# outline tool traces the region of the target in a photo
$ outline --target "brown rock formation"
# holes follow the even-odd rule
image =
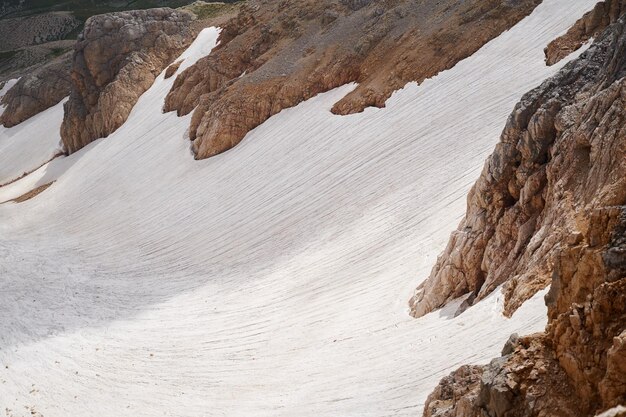
[[[6,127],[11,127],[58,103],[70,94],[70,83],[71,53],[67,53],[62,56],[22,76],[19,80],[2,98],[0,104],[6,106],[5,110],[0,117],[0,123]]]
[[[619,38],[614,29],[584,57],[567,66],[557,75],[523,97],[510,117],[495,151],[488,160],[479,179],[469,194],[467,214],[433,269],[430,276],[418,289],[410,303],[413,316],[421,316],[464,294],[471,293],[470,302],[482,299],[505,281],[505,313],[511,315],[519,305],[548,284],[558,268],[557,261],[563,244],[580,244],[586,232],[588,214],[605,207],[622,204],[626,198],[626,159],[624,155],[624,133],[619,123],[623,115],[619,107],[620,83],[608,84],[621,74],[621,57],[616,54],[612,38]],[[610,115],[610,121],[601,119]]]
[[[560,73],[524,97],[511,117],[496,151],[489,161],[470,198],[467,218],[453,237],[446,254],[453,254],[458,261],[440,259],[431,279],[450,279],[429,288],[424,299],[434,300],[430,291],[468,286],[467,277],[479,270],[483,271],[484,285],[510,277],[506,285],[509,312],[547,276],[553,281],[546,299],[548,309],[548,325],[545,332],[513,340],[505,349],[502,356],[485,367],[479,382],[444,379],[426,405],[424,416],[437,415],[439,408],[456,417],[586,417],[606,411],[605,416],[624,415],[626,400],[626,77],[626,18],[622,18],[607,29],[581,58],[565,67]],[[448,390],[466,394],[454,396],[441,407],[438,393]],[[467,274],[446,275],[445,267]],[[473,256],[465,256],[472,244],[478,248]],[[539,172],[542,180],[527,184]],[[492,271],[505,271],[500,280]],[[530,220],[533,227],[522,227]],[[479,297],[485,290],[478,287]]]
[[[442,379],[436,388],[429,396],[427,400],[427,405],[424,411],[424,417],[451,417],[470,416],[473,411],[474,405],[477,399],[481,378],[485,368],[481,366],[472,366],[464,365],[446,377]]]
[[[190,135],[197,158],[209,157],[233,147],[242,140],[246,133],[283,109],[293,106],[313,96],[350,82],[358,82],[359,86],[334,106],[333,113],[340,114],[359,112],[369,106],[382,107],[392,92],[410,81],[421,81],[451,67],[530,13],[541,0],[523,0],[512,2],[493,0],[446,0],[435,2],[411,2],[407,0],[363,1],[300,0],[288,2],[273,0],[253,0],[242,8],[237,16],[226,24],[220,38],[220,44],[213,53],[179,75],[165,103],[165,110],[186,114],[196,108],[192,119]]]
[[[608,26],[616,21],[626,10],[626,0],[605,0],[597,3],[593,10],[587,13],[570,28],[567,33],[551,42],[545,49],[546,61],[546,65],[553,65],[560,61],[571,53],[579,49],[581,46],[592,38],[599,36]]]
[[[179,68],[182,63],[182,60],[174,63],[168,66],[165,72],[164,77],[166,79],[170,78],[177,72]]]
[[[65,106],[65,115],[61,130],[62,138],[67,152],[72,153],[96,139],[107,136],[123,124],[137,100],[152,84],[157,75],[173,61],[192,41],[194,33],[190,28],[191,14],[166,8],[114,13],[95,16],[87,20],[84,31],[76,44],[71,75],[72,83],[72,92]]]

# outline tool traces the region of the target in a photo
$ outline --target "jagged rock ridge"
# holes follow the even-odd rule
[[[193,40],[194,33],[191,27],[192,14],[166,8],[113,13],[95,16],[87,20],[84,31],[76,44],[71,75],[72,91],[69,100],[65,105],[65,115],[61,130],[62,139],[67,152],[72,153],[96,139],[108,136],[123,124],[138,99],[152,84],[154,80]]]
[[[414,312],[422,313],[455,294],[450,290],[439,298],[435,292],[451,289],[478,291],[479,297],[504,279],[509,312],[546,281],[553,281],[545,300],[548,307],[548,324],[545,333],[511,339],[501,357],[493,360],[489,365],[456,372],[443,380],[427,401],[424,416],[488,417],[589,416],[611,409],[606,415],[623,415],[622,405],[626,404],[626,78],[626,18],[622,18],[605,31],[588,51],[538,88],[524,96],[510,118],[499,145],[487,164],[469,199],[468,214],[435,269]],[[486,280],[468,281],[467,277],[482,277]]]
[[[530,13],[541,0],[524,0],[513,2],[490,0],[424,2],[396,1],[292,1],[287,8],[284,1],[250,1],[223,29],[219,46],[213,53],[179,75],[165,103],[165,111],[177,111],[180,116],[195,109],[191,123],[190,138],[197,158],[206,158],[229,149],[241,141],[246,133],[283,109],[293,106],[317,94],[351,82],[359,82],[358,88],[333,106],[333,113],[344,115],[360,111],[369,106],[383,107],[390,94],[410,81],[421,81],[451,67]]]
[[[469,302],[482,299],[500,285],[504,284],[506,314],[512,314],[518,306],[549,283],[554,273],[556,260],[563,242],[581,240],[584,231],[579,214],[607,205],[620,204],[626,188],[626,178],[620,177],[618,161],[608,164],[594,159],[609,157],[598,150],[597,139],[581,128],[580,114],[575,113],[574,103],[584,101],[583,91],[591,94],[607,71],[604,53],[608,54],[608,35],[583,58],[566,67],[556,76],[524,96],[509,118],[495,151],[486,163],[480,178],[469,193],[467,214],[434,267],[429,278],[422,284],[410,302],[413,316],[421,316],[460,296],[471,294]],[[562,150],[571,147],[565,157]],[[611,65],[620,65],[618,60]]]
[[[560,61],[574,51],[578,49],[592,38],[599,36],[608,26],[616,21],[626,9],[626,0],[607,0],[598,2],[595,7],[581,18],[569,29],[567,33],[551,42],[545,49],[546,61],[547,65],[553,65]]]
[[[21,77],[18,81],[2,98],[0,103],[6,107],[0,118],[0,123],[6,127],[12,127],[22,122],[44,110],[58,103],[70,94],[71,87],[70,72],[72,61],[72,54],[68,52],[62,56],[31,71]]]

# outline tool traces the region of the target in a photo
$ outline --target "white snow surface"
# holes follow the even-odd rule
[[[457,66],[418,86],[413,83],[390,98],[385,109],[369,109],[360,114],[340,118],[329,113],[330,106],[355,86],[345,86],[284,111],[251,132],[237,148],[207,160],[193,161],[186,134],[190,118],[161,113],[163,100],[173,81],[160,77],[140,99],[123,127],[68,158],[58,158],[16,183],[13,194],[56,179],[51,187],[28,202],[0,204],[0,408],[12,417],[40,413],[46,417],[91,416],[420,416],[425,399],[441,377],[465,363],[483,363],[497,355],[510,333],[540,331],[546,323],[542,292],[522,306],[512,319],[502,317],[500,291],[457,317],[452,317],[454,305],[416,320],[407,315],[407,302],[413,290],[426,276],[464,212],[466,195],[497,140],[509,113],[521,95],[559,69],[543,65],[543,47],[594,5],[595,1],[545,0],[531,15]],[[211,50],[219,31],[207,28],[184,55],[183,69]],[[0,150],[2,165],[13,158],[27,168],[33,160],[6,146]],[[14,128],[17,135],[30,127],[26,124]],[[6,130],[0,132],[0,143],[7,140]],[[37,126],[47,114],[32,119]]]
[[[23,175],[32,172],[47,162],[61,151],[61,145],[60,128],[63,117],[63,106],[67,98],[61,102],[16,126],[9,128],[0,125],[0,185],[6,184],[19,178]],[[5,201],[1,196],[3,191],[0,187],[0,202]]]

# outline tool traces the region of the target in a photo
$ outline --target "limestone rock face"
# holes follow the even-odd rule
[[[502,355],[483,368],[479,386],[473,381],[466,382],[466,394],[449,401],[443,409],[457,417],[548,417],[618,416],[623,414],[626,395],[626,81],[626,17],[622,17],[602,34],[587,52],[541,86],[524,97],[509,120],[501,142],[488,162],[469,200],[468,214],[436,268],[415,306],[419,314],[440,301],[435,292],[464,287],[475,291],[479,298],[498,283],[504,282],[509,313],[547,277],[553,283],[545,298],[548,309],[548,324],[545,332],[515,339],[508,343]],[[428,399],[424,416],[437,415],[438,402]],[[480,271],[480,279],[468,281],[473,271]],[[466,256],[467,250],[477,250],[478,255]],[[538,174],[541,180],[528,182]],[[455,387],[456,392],[463,392],[464,387]],[[530,220],[533,227],[524,226]]]
[[[137,100],[150,86],[158,74],[172,62],[193,40],[193,32],[189,25],[193,17],[190,13],[177,11],[167,8],[113,13],[95,16],[87,20],[84,30],[75,47],[71,74],[72,90],[69,101],[65,104],[65,115],[61,130],[62,139],[67,152],[72,153],[96,139],[107,136],[123,124]]]
[[[485,367],[464,365],[446,377],[442,379],[433,392],[428,396],[424,413],[424,417],[466,417],[473,416],[474,409],[474,405],[477,399],[482,375]]]
[[[626,196],[626,158],[624,152],[624,110],[621,106],[623,89],[620,79],[624,71],[621,54],[622,26],[618,23],[580,59],[566,66],[562,71],[522,98],[509,118],[498,145],[486,163],[479,179],[469,194],[467,212],[457,231],[453,233],[447,247],[436,263],[429,278],[422,284],[410,302],[412,315],[421,316],[464,294],[472,293],[472,301],[481,300],[500,285],[504,283],[505,313],[510,315],[527,299],[548,285],[559,269],[558,261],[564,246],[584,243],[591,214],[624,203]]]
[[[72,53],[68,53],[22,76],[16,84],[4,95],[0,104],[7,106],[0,118],[0,123],[6,127],[12,127],[56,104],[70,94],[70,74]]]
[[[186,114],[195,109],[192,119],[190,135],[197,158],[206,158],[229,149],[241,141],[246,133],[283,109],[293,106],[317,94],[351,82],[360,83],[354,91],[335,104],[332,111],[337,114],[357,113],[369,106],[382,107],[392,92],[410,81],[421,81],[451,67],[530,13],[540,0],[524,0],[505,2],[494,0],[445,0],[436,2],[388,1],[367,1],[297,0],[289,2],[288,8],[283,1],[252,0],[241,8],[239,14],[224,26],[219,45],[211,54],[180,74],[166,100],[165,110]]]
[[[587,13],[572,26],[566,34],[554,40],[546,47],[545,52],[547,65],[553,65],[560,61],[568,55],[581,47],[584,43],[601,34],[603,30],[616,21],[626,10],[626,0],[605,0],[597,3],[593,10]]]

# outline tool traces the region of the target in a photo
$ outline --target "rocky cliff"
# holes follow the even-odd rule
[[[229,149],[241,141],[246,133],[283,109],[293,106],[317,94],[351,82],[359,83],[358,88],[334,105],[333,112],[340,115],[358,112],[369,106],[382,107],[390,94],[410,81],[419,82],[453,66],[531,12],[540,0],[501,1],[493,0],[447,0],[435,2],[387,1],[321,1],[299,0],[288,2],[252,0],[237,16],[226,24],[220,38],[220,45],[213,53],[179,75],[165,103],[165,110],[186,114],[195,109],[189,135],[197,158],[206,158]]]
[[[551,42],[545,49],[546,58],[546,62],[549,66],[555,64],[590,40],[600,35],[608,26],[616,21],[626,10],[626,0],[607,0],[598,2],[593,10],[589,11],[570,28],[567,33]]]
[[[12,127],[48,108],[56,104],[69,95],[71,87],[70,74],[72,56],[69,52],[23,75],[19,80],[2,98],[0,104],[6,106],[5,110],[0,117],[0,123],[6,127]]]
[[[548,324],[545,332],[523,337],[512,337],[503,350],[503,355],[486,366],[462,368],[443,380],[427,401],[423,415],[467,417],[591,416],[610,409],[606,415],[625,415],[621,405],[626,404],[626,78],[626,18],[622,18],[603,32],[588,51],[538,88],[525,95],[510,117],[501,139],[469,197],[466,217],[413,304],[413,314],[421,315],[457,296],[471,292],[479,299],[503,283],[508,314],[539,288],[552,283],[546,298],[548,309]]]
[[[410,303],[413,315],[420,316],[442,306],[453,299],[470,293],[467,305],[482,298],[504,283],[505,312],[510,315],[520,304],[551,282],[561,248],[567,242],[580,243],[586,229],[583,213],[590,213],[602,207],[622,204],[626,191],[623,161],[615,158],[623,148],[618,125],[602,127],[608,132],[599,131],[596,126],[603,114],[584,114],[581,103],[597,103],[602,97],[589,97],[606,84],[619,79],[621,72],[618,39],[614,28],[582,58],[567,66],[556,76],[524,96],[509,118],[495,151],[488,160],[479,179],[469,194],[467,214],[433,269],[430,276],[419,288]],[[610,135],[615,136],[615,154],[609,154],[604,141],[610,140]],[[615,109],[601,109],[615,113],[615,117],[622,117]],[[613,124],[620,119],[611,119]]]
[[[62,139],[67,152],[72,153],[96,139],[107,136],[123,124],[137,100],[152,84],[154,80],[191,42],[194,36],[191,26],[192,14],[165,8],[113,13],[95,16],[87,20],[84,31],[76,43],[71,74],[72,90],[69,100],[65,105],[65,115],[61,130]]]

